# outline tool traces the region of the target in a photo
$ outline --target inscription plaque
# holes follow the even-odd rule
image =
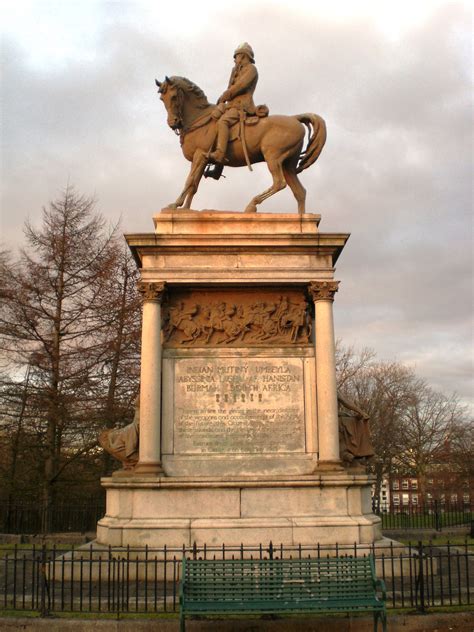
[[[240,453],[272,453],[305,452],[305,444],[303,360],[298,358],[239,359],[221,358],[206,359],[202,358],[189,359],[176,359],[174,385],[174,433],[175,453],[185,454]]]

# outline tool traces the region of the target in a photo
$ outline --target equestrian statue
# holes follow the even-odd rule
[[[297,175],[313,164],[319,156],[326,141],[326,128],[324,120],[316,114],[308,113],[291,116],[270,115],[266,105],[254,106],[253,95],[258,79],[253,50],[248,43],[243,43],[234,53],[234,65],[227,88],[219,98],[217,104],[209,103],[203,91],[187,78],[175,76],[168,77],[162,82],[155,80],[161,99],[166,107],[168,125],[179,135],[183,154],[193,164],[182,191],[176,201],[167,206],[172,209],[182,208],[189,209],[202,177],[220,178],[224,166],[238,167],[247,165],[251,171],[251,165],[265,161],[273,179],[272,186],[252,199],[246,207],[245,212],[256,212],[258,204],[289,185],[296,199],[299,213],[305,213],[306,192]],[[303,151],[306,128],[310,137]]]

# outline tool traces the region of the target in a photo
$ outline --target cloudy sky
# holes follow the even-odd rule
[[[1,233],[5,244],[15,249],[22,240],[22,225],[26,217],[39,221],[42,205],[55,198],[69,180],[82,193],[96,196],[99,209],[112,221],[121,216],[124,232],[152,232],[152,215],[178,196],[188,168],[154,89],[154,77],[184,75],[202,87],[212,102],[226,87],[235,47],[245,39],[253,46],[260,76],[255,102],[267,104],[273,113],[293,114],[312,110],[327,121],[328,141],[317,164],[301,175],[307,191],[307,210],[322,214],[321,231],[350,232],[351,237],[339,261],[336,277],[342,281],[335,303],[336,332],[346,345],[372,346],[380,358],[408,363],[435,388],[472,401],[472,132],[471,128],[472,18],[468,3],[430,0],[233,1],[209,2],[130,1],[64,0],[0,0],[2,71]],[[193,207],[242,210],[252,196],[268,187],[270,178],[263,164],[254,171],[226,169],[226,180],[202,182]],[[261,211],[292,212],[296,207],[290,192],[284,191],[262,205]]]

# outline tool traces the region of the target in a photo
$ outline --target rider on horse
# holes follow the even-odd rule
[[[256,108],[252,98],[258,79],[258,74],[255,63],[253,50],[248,43],[243,43],[235,50],[234,55],[235,64],[231,74],[227,90],[218,98],[218,106],[213,114],[214,118],[218,118],[217,127],[217,138],[216,149],[208,156],[212,161],[219,164],[224,163],[229,137],[229,130],[232,125],[244,119],[246,115],[256,115]]]
[[[326,128],[324,120],[312,112],[292,116],[278,115],[270,116],[266,105],[254,106],[253,95],[258,79],[253,52],[249,44],[244,44],[235,51],[235,66],[230,79],[228,89],[221,95],[218,105],[211,104],[202,90],[190,80],[183,77],[166,77],[163,82],[155,81],[167,113],[168,126],[179,134],[183,153],[192,165],[180,196],[167,207],[173,209],[182,208],[189,209],[202,177],[211,177],[217,179],[221,176],[224,162],[231,167],[239,167],[266,162],[272,177],[272,185],[260,194],[253,197],[245,208],[245,212],[255,213],[259,204],[288,185],[297,201],[299,214],[305,212],[306,192],[297,175],[309,167],[318,159],[326,140]],[[230,126],[234,123],[235,138]],[[309,137],[305,144],[306,130]]]

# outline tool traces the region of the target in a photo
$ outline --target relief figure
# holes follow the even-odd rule
[[[164,332],[165,340],[169,340],[175,330],[182,332],[184,336],[181,343],[190,342],[194,341],[201,334],[201,330],[194,321],[194,317],[198,311],[198,305],[192,305],[186,309],[182,301],[177,307],[169,307],[167,317],[163,328]]]

